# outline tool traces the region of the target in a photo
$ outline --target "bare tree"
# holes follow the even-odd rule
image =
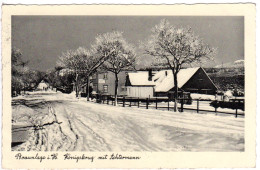
[[[215,49],[210,47],[209,45],[204,43],[201,39],[192,32],[191,28],[176,28],[170,24],[167,20],[163,19],[159,24],[152,28],[152,33],[147,42],[144,43],[145,53],[155,57],[155,64],[162,64],[167,65],[172,70],[174,82],[174,94],[175,102],[174,111],[177,111],[178,86],[178,79],[177,77],[178,73],[183,66],[189,64],[196,62],[200,63],[204,59],[209,59],[213,56]]]
[[[57,62],[57,66],[68,69],[69,70],[74,73],[75,79],[74,84],[75,82],[75,86],[76,96],[77,98],[79,94],[80,78],[81,74],[83,74],[85,70],[86,66],[85,61],[89,60],[88,59],[88,55],[80,55],[77,50],[68,50],[67,52],[63,53],[62,54]]]
[[[89,77],[102,65],[109,55],[109,53],[107,54],[102,55],[98,55],[97,51],[96,50],[96,46],[94,45],[92,45],[92,50],[90,51],[84,48],[80,47],[74,52],[80,57],[84,59],[84,68],[82,71],[83,74],[84,72],[86,79],[87,77],[87,99],[89,102],[89,94],[90,96],[89,90],[90,92],[89,86],[90,82],[89,81]]]
[[[100,55],[98,50],[100,50],[97,45],[92,45],[92,49],[91,51],[86,49],[87,48],[79,47],[78,49],[74,50],[68,50],[67,52],[63,53],[62,54],[57,62],[57,66],[61,68],[64,68],[74,73],[75,77],[75,82],[74,80],[76,91],[76,97],[78,97],[79,91],[79,87],[82,81],[82,78],[87,77],[87,91],[88,95],[87,96],[87,100],[89,100],[89,78],[104,62],[108,57],[110,54],[110,52]],[[98,42],[98,38],[96,41]]]
[[[118,87],[118,83],[119,79],[118,78],[118,74],[124,69],[128,69],[135,66],[135,52],[133,46],[126,42],[126,41],[123,37],[122,32],[115,31],[113,32],[106,33],[102,35],[101,35],[96,38],[96,44],[97,45],[93,46],[96,50],[97,55],[103,56],[107,55],[107,58],[102,65],[102,69],[114,73],[115,77],[115,106],[117,103]]]

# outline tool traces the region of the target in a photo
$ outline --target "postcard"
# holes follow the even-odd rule
[[[235,168],[256,167],[256,105],[255,4],[196,4],[192,5],[2,5],[2,75],[3,79],[2,138],[2,168],[147,168]]]

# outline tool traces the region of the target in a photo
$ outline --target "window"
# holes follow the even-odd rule
[[[122,91],[126,91],[127,90],[126,86],[121,86],[121,89]]]
[[[91,76],[93,78],[91,79],[96,79],[97,78],[96,73]]]
[[[107,79],[107,73],[104,73],[104,75],[103,79]]]
[[[108,85],[103,85],[103,92],[106,93],[108,92]]]

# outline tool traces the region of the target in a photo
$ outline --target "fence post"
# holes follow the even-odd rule
[[[157,96],[155,100],[156,106],[156,110],[157,108]]]
[[[169,110],[169,102],[170,100],[168,96],[168,98],[168,112]]]
[[[131,107],[132,102],[130,98],[130,102],[129,107]]]
[[[139,96],[138,98],[138,109],[139,107]]]
[[[115,101],[112,97],[111,95],[111,100],[113,106],[115,102]]]
[[[109,97],[107,95],[107,106],[109,103]]]
[[[235,117],[237,118],[238,110],[238,104],[239,103],[235,102],[235,100],[234,100],[235,103],[236,113]]]
[[[148,97],[146,100],[146,109],[148,109],[148,103],[149,105],[148,101]]]
[[[102,101],[104,105],[105,100],[104,96],[102,96]]]
[[[199,113],[199,99],[197,99],[197,113]]]
[[[181,112],[183,112],[184,99],[182,97],[181,102]]]
[[[215,113],[217,116],[217,106],[215,106]]]
[[[125,107],[125,97],[123,97],[123,107]]]

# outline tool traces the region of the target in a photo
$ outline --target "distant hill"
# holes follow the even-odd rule
[[[218,88],[218,89],[222,91],[231,90],[235,90],[233,89],[239,90],[243,92],[244,90],[244,60],[236,60],[236,61],[218,65],[212,68],[205,68],[205,70],[211,79],[215,84]]]
[[[221,64],[214,67],[215,68],[243,68],[244,66],[244,60],[235,60],[237,61],[226,63],[222,64],[224,65]]]

